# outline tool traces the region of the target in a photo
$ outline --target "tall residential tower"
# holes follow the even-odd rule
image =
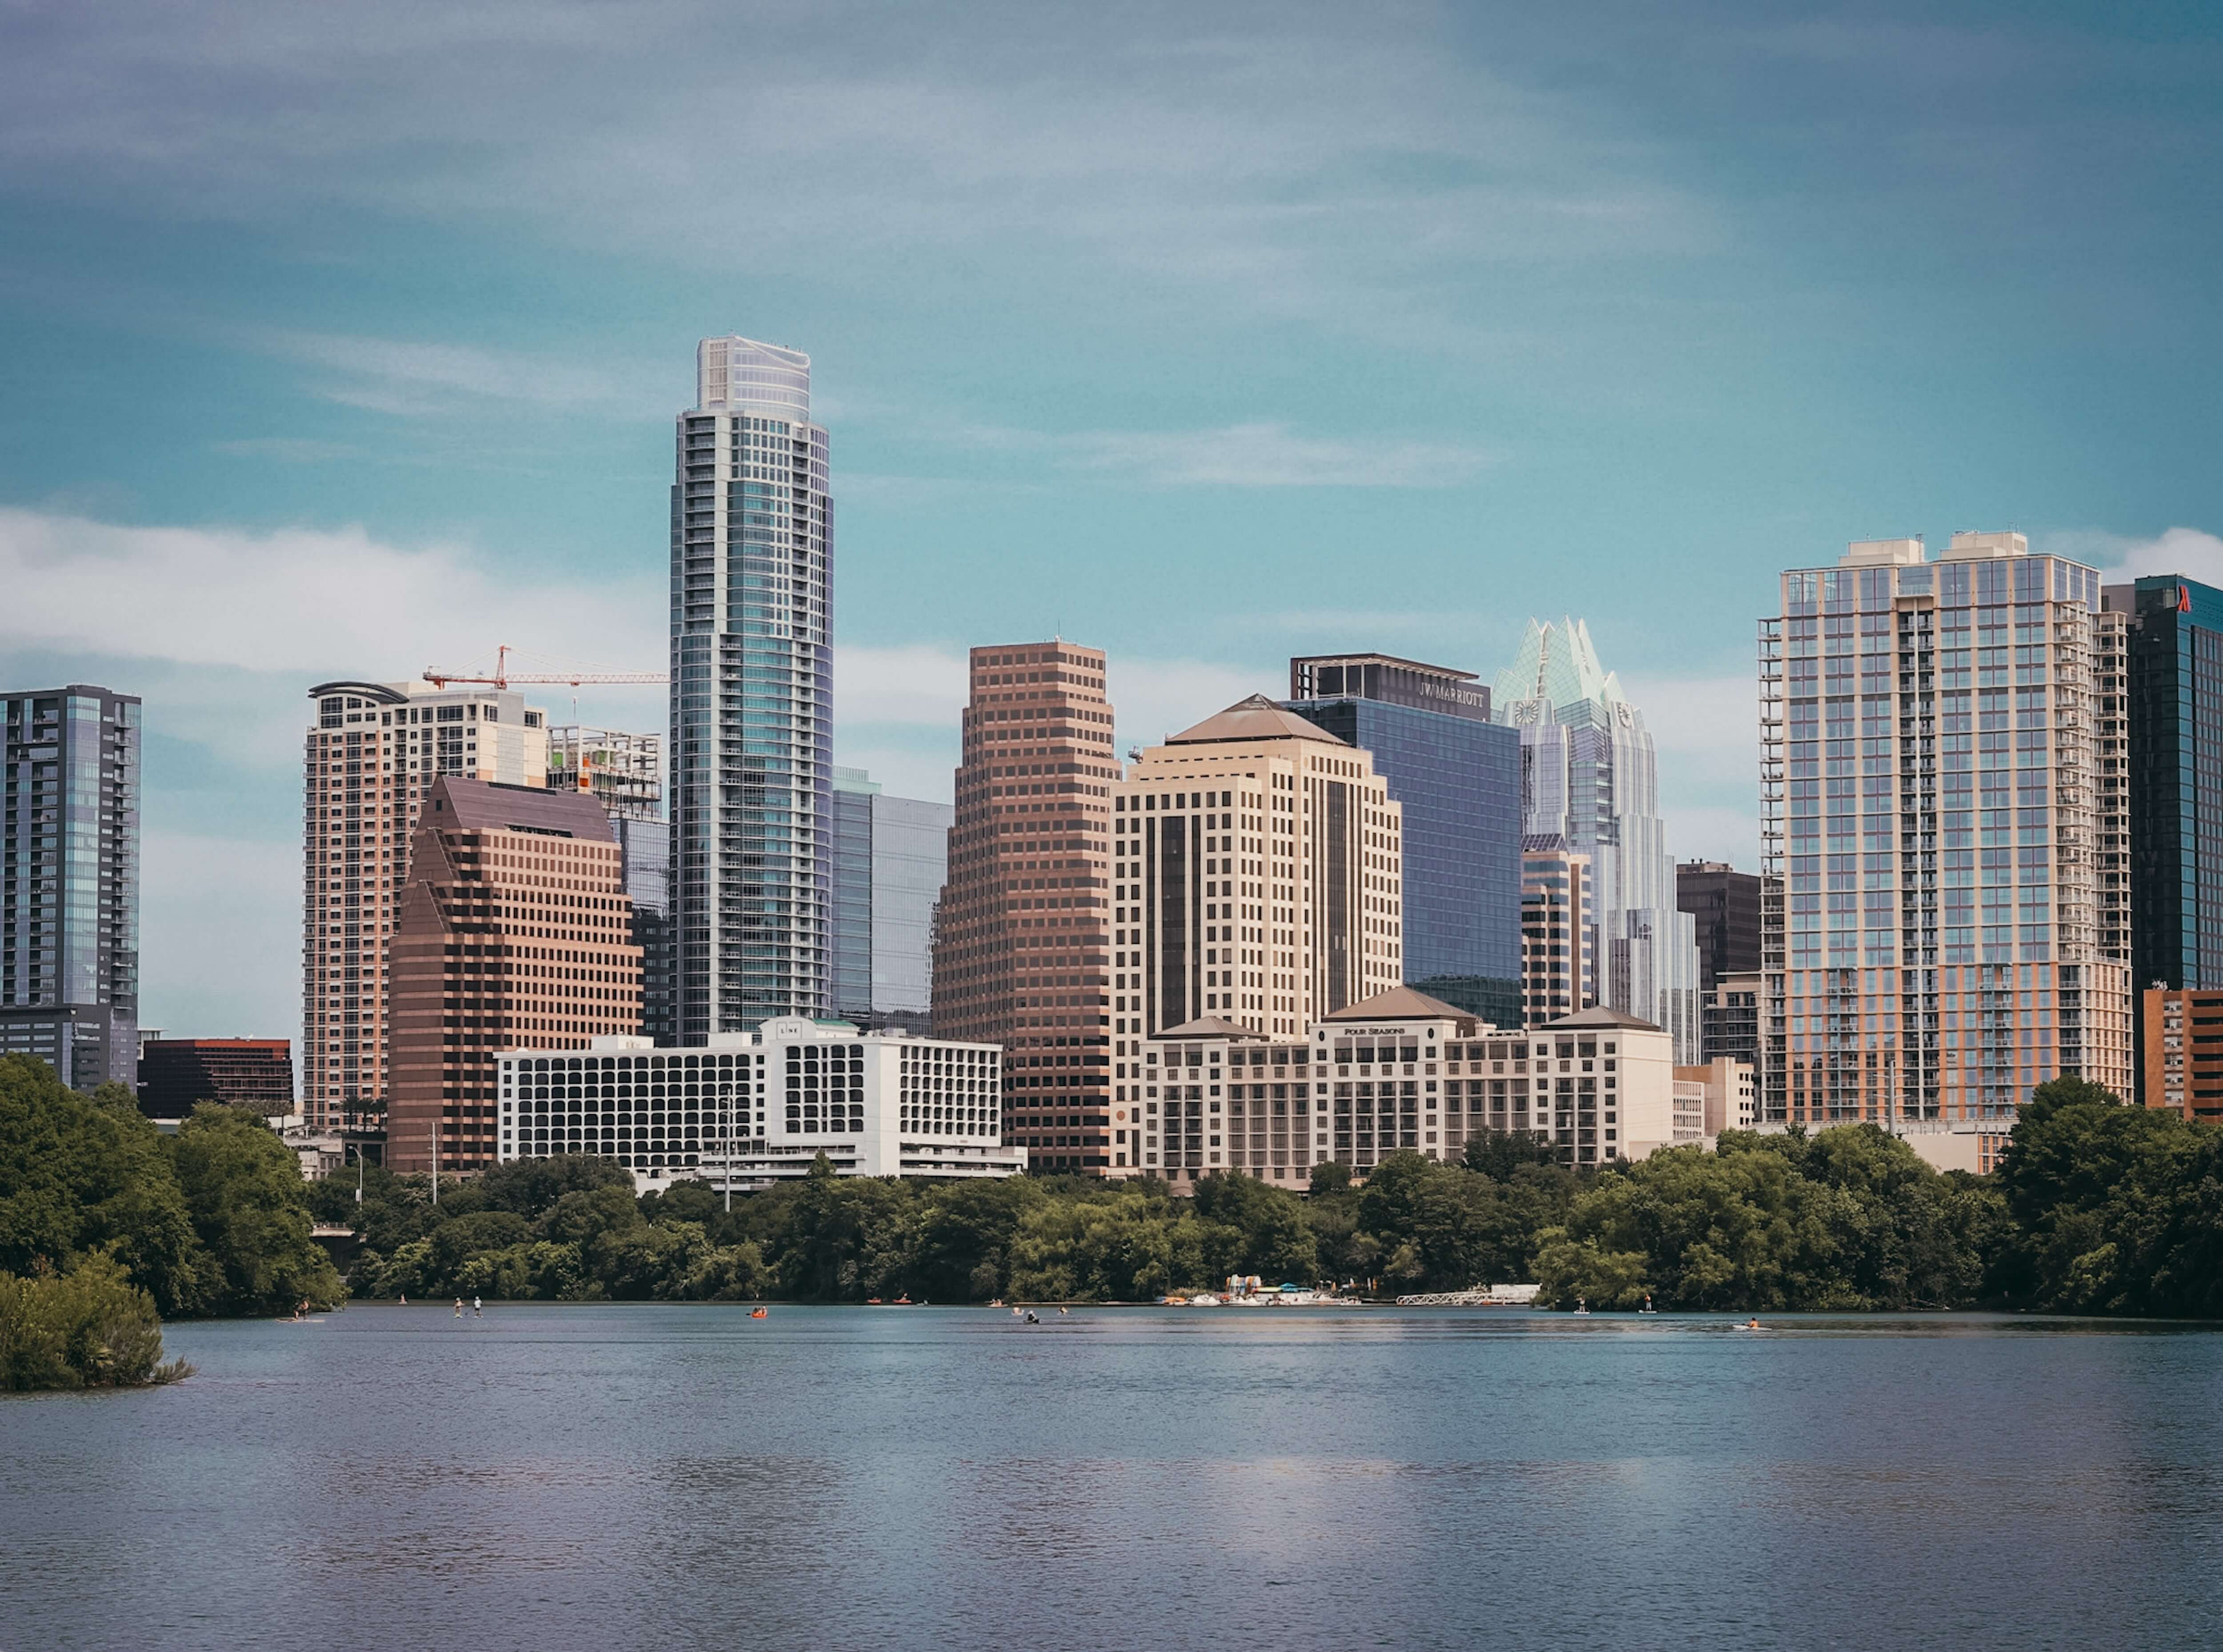
[[[751,1030],[770,1017],[823,1014],[829,985],[831,783],[831,526],[828,432],[809,421],[810,363],[807,354],[737,337],[700,343],[696,407],[677,417],[671,529],[671,847],[678,1035],[683,1044],[698,1045],[712,1034]]]
[[[2076,1074],[2129,1095],[2131,1026],[2129,962],[2100,920],[2098,854],[2124,830],[2114,794],[2098,786],[2103,763],[2120,760],[2096,713],[2096,683],[2119,674],[2120,628],[2102,626],[2098,572],[2062,558],[2031,555],[2021,533],[1958,533],[1934,564],[1918,538],[1854,543],[1836,566],[1794,570],[1782,576],[1780,614],[1760,621],[1763,898],[1762,1118],[1807,1125],[2010,1122],[2033,1086],[2057,1075]]]
[[[0,691],[0,1054],[30,1053],[50,1063],[66,1084],[87,1092],[107,1081],[135,1082],[137,1056],[141,700],[102,688],[75,684],[46,690]]]
[[[385,1110],[390,1071],[389,951],[408,871],[410,836],[431,785],[443,775],[539,788],[548,775],[545,714],[513,692],[486,687],[440,689],[425,681],[386,684],[337,680],[311,690],[317,716],[305,737],[304,906],[304,1019],[300,1067],[305,1121],[314,1131],[334,1131],[357,1119],[367,1123]]]

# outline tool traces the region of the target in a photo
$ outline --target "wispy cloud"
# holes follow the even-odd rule
[[[124,526],[19,509],[0,508],[0,591],[6,592],[5,633],[15,646],[264,671],[392,675],[427,662],[394,657],[403,646],[436,664],[490,658],[493,645],[523,636],[544,653],[572,659],[660,662],[665,656],[661,581],[629,574],[589,585],[505,576],[473,549],[449,545],[411,549],[383,543],[359,527],[253,533],[236,529]]]
[[[2184,574],[2207,583],[2223,585],[2223,537],[2194,527],[2173,526],[2150,539],[2095,531],[2063,533],[2043,536],[2044,548],[2078,558],[2100,568],[2109,580],[2124,581],[2147,575]]]
[[[257,348],[315,369],[312,394],[334,402],[403,417],[417,417],[507,403],[562,409],[613,407],[638,413],[653,405],[656,375],[591,365],[554,346],[545,351],[504,351],[431,342],[280,330],[250,334],[248,340]]]
[[[1258,422],[1183,432],[1095,432],[1061,435],[1009,432],[991,433],[988,443],[1046,453],[1067,469],[1162,486],[1421,488],[1452,486],[1469,480],[1496,457],[1483,447],[1396,438],[1329,438],[1304,435],[1279,422]]]
[[[256,459],[271,459],[289,463],[318,463],[370,457],[356,445],[301,438],[258,438],[215,441],[210,445],[211,451],[230,457]]]
[[[1718,237],[1706,214],[1625,137],[1596,136],[1564,98],[1526,90],[1464,52],[1457,15],[1423,6],[1359,14],[1332,7],[1053,9],[724,5],[674,0],[616,9],[587,3],[393,6],[377,16],[241,3],[188,9],[125,2],[91,17],[55,11],[0,74],[0,168],[37,186],[123,192],[165,213],[269,221],[337,202],[391,216],[516,227],[599,250],[622,244],[724,274],[784,272],[832,250],[848,262],[1004,246],[1012,271],[1077,256],[1110,280],[1203,287],[1249,311],[1370,325],[1414,304],[1473,325],[1444,268],[1676,253]],[[700,46],[740,37],[746,51]]]

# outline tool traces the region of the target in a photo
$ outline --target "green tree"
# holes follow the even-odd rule
[[[184,1361],[164,1361],[160,1321],[151,1295],[132,1283],[122,1264],[104,1251],[84,1256],[66,1273],[42,1271],[27,1278],[0,1271],[0,1389],[18,1391],[103,1386],[134,1386],[173,1382],[192,1372]]]
[[[215,1265],[211,1310],[231,1315],[285,1312],[304,1299],[326,1307],[339,1301],[344,1291],[328,1257],[310,1236],[309,1201],[295,1155],[251,1112],[203,1103],[169,1142],[171,1156],[195,1231]]]
[[[160,1312],[173,1315],[202,1312],[211,1289],[210,1262],[196,1237],[183,1193],[159,1135],[117,1085],[101,1100],[71,1092],[44,1062],[18,1055],[0,1056],[0,1269],[28,1275],[41,1260],[58,1272],[92,1250],[108,1249],[135,1285],[149,1291]]]

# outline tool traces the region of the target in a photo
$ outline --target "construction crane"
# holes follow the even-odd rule
[[[666,684],[669,673],[638,672],[511,672],[507,659],[513,651],[507,644],[498,646],[495,672],[489,676],[438,671],[427,666],[421,673],[424,679],[442,689],[453,683],[491,685],[504,690],[513,684],[565,684],[575,687],[583,684]]]

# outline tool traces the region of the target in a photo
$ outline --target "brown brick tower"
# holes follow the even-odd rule
[[[973,649],[948,875],[937,917],[933,970],[933,1023],[936,1037],[1004,1045],[1004,1140],[1027,1147],[1033,1168],[1102,1176],[1110,1163],[1110,791],[1119,778],[1102,652],[1057,640]]]
[[[389,1091],[387,1164],[399,1171],[429,1170],[437,1133],[441,1170],[480,1170],[495,1159],[499,1051],[586,1048],[594,1036],[638,1034],[642,1017],[642,950],[632,939],[630,902],[624,892],[620,851],[600,803],[588,795],[443,777],[429,789],[411,846],[408,880],[393,948],[393,1077]]]

